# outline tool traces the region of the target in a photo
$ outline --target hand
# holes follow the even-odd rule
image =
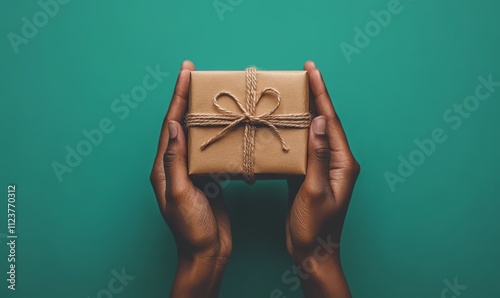
[[[190,71],[194,70],[194,65],[189,61],[185,61],[182,66],[168,112],[163,123],[157,152],[150,178],[160,210],[174,237],[177,245],[178,261],[176,276],[170,297],[217,297],[224,269],[230,255],[232,243],[229,219],[225,208],[220,189],[216,197],[208,199],[201,189],[207,180],[194,182],[190,180],[187,171],[185,134],[180,123],[186,111],[190,77]]]
[[[304,293],[306,297],[351,297],[347,283],[340,264],[340,239],[343,226],[353,189],[359,173],[360,167],[350,150],[344,130],[331,102],[329,95],[320,73],[313,62],[306,62],[305,67],[309,75],[310,87],[316,108],[319,115],[313,119],[310,128],[308,146],[308,166],[304,181],[289,180],[289,195],[292,203],[287,220],[287,248],[297,268],[297,274],[301,280]]]

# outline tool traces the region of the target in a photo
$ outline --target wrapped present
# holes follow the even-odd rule
[[[188,171],[190,175],[209,175],[217,173],[226,173],[236,177],[241,177],[249,183],[261,178],[281,178],[291,175],[306,175],[308,128],[311,121],[311,115],[309,109],[309,85],[306,71],[259,71],[254,68],[249,68],[245,71],[192,71],[186,124],[188,128]]]

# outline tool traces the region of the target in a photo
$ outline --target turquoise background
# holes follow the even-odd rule
[[[500,58],[499,25],[500,1],[419,1],[401,0],[402,10],[348,63],[339,45],[343,42],[354,44],[355,27],[363,28],[374,19],[369,11],[387,9],[388,0],[333,1],[233,0],[221,19],[211,1],[69,1],[16,52],[8,38],[9,31],[20,35],[24,17],[31,19],[41,8],[37,1],[5,1],[1,4],[0,75],[0,154],[0,247],[1,297],[96,297],[112,278],[112,270],[125,271],[136,278],[112,297],[166,297],[171,287],[176,261],[174,241],[159,213],[149,179],[160,128],[183,59],[192,59],[200,70],[241,69],[253,64],[264,70],[302,68],[303,62],[312,58],[321,69],[362,171],[350,207],[343,236],[343,263],[354,297],[454,297],[450,290],[445,296],[446,280],[468,286],[459,297],[499,297],[500,261],[499,130],[500,88],[478,106],[457,130],[442,115],[474,92],[480,75],[500,82]],[[234,180],[224,191],[232,219],[234,251],[222,285],[220,297],[268,297],[273,289],[281,289],[287,297],[302,297],[302,292],[281,281],[281,275],[292,267],[285,248],[286,184],[282,181],[257,182],[253,187]],[[51,165],[54,161],[64,163],[67,145],[73,148],[86,137],[80,131],[97,128],[101,119],[110,118],[116,128],[59,183]],[[413,140],[429,138],[435,128],[442,128],[448,138],[392,191],[383,174],[389,171],[398,175],[399,155],[407,159],[417,147]],[[7,184],[17,184],[17,291],[7,291],[7,265],[6,227]],[[122,119],[110,109],[113,101],[142,83],[148,65],[170,74]]]

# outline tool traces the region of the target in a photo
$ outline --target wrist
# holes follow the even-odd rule
[[[342,271],[340,256],[340,250],[336,249],[335,251],[328,252],[322,252],[310,253],[306,254],[302,253],[292,255],[292,261],[297,272],[302,272],[301,276],[298,274],[300,279],[304,281],[311,280],[316,280],[320,281],[323,277],[334,271],[338,272]]]
[[[301,283],[305,297],[313,297],[346,298],[351,297],[347,282],[342,268],[340,256],[340,249],[338,248],[334,250],[334,251],[297,256],[292,256],[294,264],[294,270],[301,281]]]
[[[202,258],[197,258],[189,260],[183,259],[179,259],[177,269],[176,275],[182,278],[188,284],[194,287],[200,287],[205,288],[210,287],[215,280],[222,277],[224,270],[225,270],[226,262],[221,262],[214,260],[209,260]]]
[[[176,274],[174,284],[171,293],[171,297],[175,298],[178,297],[186,298],[193,297],[199,298],[204,297],[217,297],[224,271],[228,261],[228,258],[222,257],[218,254],[183,254],[179,256]]]
[[[224,268],[228,262],[231,252],[231,248],[222,248],[221,245],[219,245],[209,248],[205,248],[202,250],[199,249],[195,251],[191,249],[186,249],[182,247],[177,246],[179,264],[182,264],[194,270],[198,271],[205,268],[218,268],[216,269]]]

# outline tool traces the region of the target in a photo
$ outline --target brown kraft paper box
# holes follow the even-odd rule
[[[225,115],[214,103],[214,98],[222,91],[232,94],[219,94],[217,102],[220,107],[233,113],[245,115],[238,105],[236,99],[241,103],[242,107],[246,107],[248,77],[246,71],[192,71],[189,96],[187,121],[188,131],[188,171],[190,175],[210,175],[218,173],[230,174],[234,178],[244,178],[244,148],[245,122],[239,123],[229,130],[225,134],[202,150],[202,145],[229,125],[231,121],[220,125],[202,126],[191,126],[189,118],[191,114],[218,115]],[[288,149],[286,153],[282,148],[282,144],[278,135],[270,126],[257,123],[255,129],[253,160],[253,171],[256,179],[280,179],[292,175],[305,175],[307,162],[308,127],[282,127],[275,125]],[[307,123],[310,123],[309,106],[309,89],[307,71],[256,71],[256,95],[255,116],[269,113],[278,105],[278,95],[275,91],[280,93],[281,99],[277,108],[272,116],[291,114],[295,115],[307,113],[308,117]],[[267,88],[274,88],[268,91],[262,92]]]

